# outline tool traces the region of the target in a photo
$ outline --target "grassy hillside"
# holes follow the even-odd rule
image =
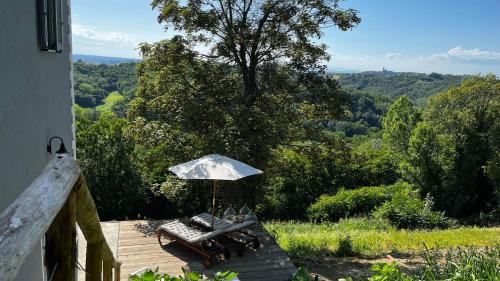
[[[94,108],[105,103],[105,99],[112,93],[115,92],[124,97],[124,102],[127,103],[133,96],[137,83],[136,71],[135,69],[136,63],[124,63],[111,65],[101,64],[96,64],[81,62],[74,62],[75,100],[78,105],[84,108]]]
[[[446,75],[435,73],[428,74],[418,73],[401,73],[389,71],[367,72],[348,74],[335,74],[341,86],[350,90],[358,90],[369,94],[373,94],[377,96],[383,96],[392,99],[405,95],[409,97],[414,101],[421,105],[425,103],[427,97],[445,91],[451,87],[459,85],[467,76],[450,75]]]
[[[120,94],[117,92],[111,92],[104,100],[104,104],[102,104],[96,107],[95,109],[98,111],[104,112],[105,111],[112,111],[114,107],[118,105],[123,102],[124,102],[125,98]]]

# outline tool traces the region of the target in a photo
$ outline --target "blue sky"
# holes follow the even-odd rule
[[[380,70],[384,67],[396,71],[433,72],[461,74],[492,73],[500,74],[500,0],[465,1],[453,0],[427,0],[409,1],[387,0],[346,0],[341,6],[358,9],[363,23],[349,32],[342,32],[332,28],[325,30],[325,36],[320,40],[327,44],[332,58],[328,64],[333,69],[362,71],[369,70]],[[150,0],[72,0],[73,53],[109,56],[128,57],[138,57],[137,44],[141,42],[153,42],[171,37],[172,32],[165,32],[162,26],[156,22],[157,11],[151,9]]]

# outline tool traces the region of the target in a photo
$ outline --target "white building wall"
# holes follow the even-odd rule
[[[69,0],[64,0],[64,48],[62,53],[52,53],[41,51],[38,42],[37,15],[37,5],[35,0],[0,0],[0,213],[13,202],[37,176],[52,156],[46,152],[47,141],[52,136],[57,135],[62,137],[68,150],[74,150],[74,141],[72,107],[73,101],[70,69],[71,71],[70,31]],[[39,245],[33,251],[18,275],[17,280],[43,280],[42,249]],[[56,151],[60,145],[55,139],[53,143]]]

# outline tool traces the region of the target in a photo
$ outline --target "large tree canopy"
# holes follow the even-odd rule
[[[312,138],[311,130],[305,132],[304,128],[314,128],[315,120],[328,119],[338,116],[343,112],[344,97],[339,91],[336,80],[320,75],[311,75],[307,81],[299,78],[296,73],[288,68],[269,63],[261,66],[260,73],[265,78],[261,84],[261,93],[252,107],[247,107],[244,102],[245,92],[241,75],[233,65],[198,58],[185,39],[179,35],[171,39],[152,44],[143,44],[140,49],[144,59],[138,66],[139,82],[136,98],[130,103],[128,115],[132,122],[130,133],[143,148],[143,164],[152,183],[161,183],[166,180],[167,166],[211,153],[221,153],[263,169],[271,155],[271,150],[281,144],[286,144],[303,137]],[[179,185],[167,184],[163,186],[179,187]],[[252,204],[252,197],[248,202]]]
[[[424,121],[418,124],[410,138],[408,146],[408,156],[407,175],[421,188],[424,193],[432,195],[436,200],[437,207],[448,212],[452,216],[459,217],[494,209],[498,201],[498,169],[497,165],[499,152],[498,137],[498,130],[500,121],[500,81],[492,75],[481,77],[473,77],[463,82],[460,86],[433,97],[429,101],[429,106],[424,115]]]
[[[326,50],[326,45],[318,43],[314,40],[322,37],[322,29],[326,27],[335,26],[342,30],[348,30],[361,22],[357,10],[340,8],[338,0],[188,0],[184,1],[176,0],[153,0],[152,6],[159,9],[160,13],[158,17],[159,22],[165,23],[167,28],[171,28],[186,33],[192,42],[207,44],[211,50],[209,56],[233,63],[237,65],[243,77],[245,92],[245,105],[252,106],[260,93],[260,88],[258,82],[258,67],[266,62],[285,62],[301,72],[322,69],[321,62],[330,59]]]

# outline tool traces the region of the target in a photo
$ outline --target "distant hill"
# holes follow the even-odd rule
[[[384,70],[382,71],[370,71],[358,73],[339,73],[332,76],[337,79],[342,87],[347,90],[355,90],[370,94],[377,96],[383,96],[391,99],[395,99],[402,95],[406,95],[419,105],[424,105],[428,97],[447,90],[452,87],[460,84],[468,76],[460,75],[454,75],[433,73],[429,74],[405,72],[396,72]]]
[[[402,95],[406,95],[419,105],[424,106],[429,96],[445,91],[454,86],[458,85],[466,76],[445,75],[434,73],[429,74],[415,73],[402,73],[385,70],[356,73],[337,73],[329,72],[332,78],[338,80],[343,89],[347,94],[350,101],[347,107],[348,114],[340,120],[329,120],[324,123],[325,128],[348,136],[367,135],[380,132],[382,124],[382,119],[386,112],[389,105],[397,98]],[[80,111],[93,112],[112,111],[120,117],[124,117],[129,101],[133,98],[137,85],[136,60],[122,58],[83,56],[88,59],[92,59],[92,63],[87,62],[83,59],[74,61],[75,103],[81,107]],[[82,55],[74,55],[77,58]]]
[[[127,104],[133,96],[137,85],[136,66],[136,62],[127,62],[116,64],[105,64],[89,63],[81,61],[76,61],[73,63],[74,75],[74,80],[75,100],[76,104],[84,108],[95,108],[99,110],[112,110],[119,116],[124,116]]]
[[[98,56],[91,55],[77,54],[73,54],[73,61],[76,62],[80,61],[89,63],[98,64],[116,64],[128,62],[139,62],[140,60],[141,59],[127,58],[116,57]]]

